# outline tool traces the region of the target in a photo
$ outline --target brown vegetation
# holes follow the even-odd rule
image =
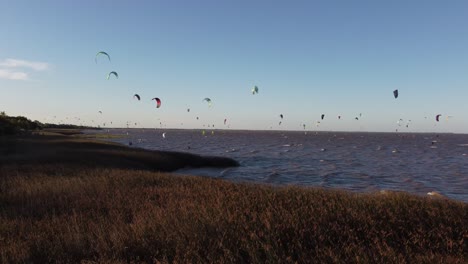
[[[187,153],[163,151],[152,151],[136,148],[131,148],[114,143],[94,141],[81,137],[74,137],[59,135],[58,133],[69,135],[74,135],[76,132],[71,131],[65,132],[57,130],[53,130],[53,132],[47,131],[47,136],[41,135],[17,136],[0,137],[0,164],[16,163],[21,166],[36,164],[57,164],[80,168],[84,166],[95,168],[113,168],[144,169],[162,171],[171,171],[187,167],[227,167],[239,165],[236,161],[228,158],[218,157],[205,157]]]
[[[7,135],[25,134],[29,134],[32,132],[43,131],[43,129],[59,130],[59,133],[64,134],[72,133],[73,134],[80,133],[78,129],[99,129],[94,127],[80,126],[68,124],[44,124],[38,121],[32,121],[25,117],[21,116],[14,117],[12,116],[8,116],[5,112],[1,111],[0,114],[0,136]]]
[[[164,158],[153,152],[156,157],[151,158],[143,151],[102,143],[98,146],[80,139],[71,140],[49,137],[42,147],[39,139],[16,138],[17,150],[5,148],[4,143],[12,144],[12,139],[0,141],[0,233],[0,263],[32,262],[36,263],[53,262],[65,263],[88,262],[111,263],[143,262],[214,263],[344,263],[413,263],[418,262],[463,263],[468,261],[468,205],[462,202],[413,196],[404,193],[362,194],[298,187],[273,187],[245,184],[237,184],[215,179],[185,176],[149,171],[158,167],[149,161],[179,162],[179,156]],[[50,150],[41,152],[46,158],[34,151],[33,146]],[[83,154],[88,155],[82,163],[75,160]],[[87,159],[97,159],[93,164]]]

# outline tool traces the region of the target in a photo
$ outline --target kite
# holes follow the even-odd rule
[[[134,97],[137,98],[140,102],[140,96],[137,94],[135,94]]]
[[[398,90],[397,89],[393,91],[393,94],[395,99],[398,98]]]
[[[158,98],[154,98],[151,100],[155,100],[157,104],[156,108],[157,107],[158,109],[161,105],[161,100]]]
[[[252,89],[252,93],[253,95],[258,94],[258,90],[259,90],[257,86],[254,86]]]
[[[108,57],[109,62],[111,61],[110,57],[106,52],[102,51],[101,51],[97,53],[95,57],[95,62],[97,63],[98,56],[100,55],[104,55]]]
[[[117,80],[119,77],[117,73],[118,72],[113,71],[109,73],[108,72],[107,79],[108,80],[109,80],[111,75],[114,75],[116,78]]]
[[[322,121],[323,120],[325,115],[323,113],[321,116]]]
[[[205,98],[202,100],[207,102],[209,107],[211,107],[212,103],[211,99],[209,98]]]
[[[439,122],[439,117],[440,119],[441,114],[437,114],[439,115],[436,115],[436,121]]]

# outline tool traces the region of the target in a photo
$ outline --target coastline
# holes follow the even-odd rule
[[[423,197],[397,192],[359,194],[342,191],[295,187],[275,187],[256,184],[235,183],[206,177],[183,176],[161,172],[188,165],[216,165],[219,159],[180,153],[150,151],[127,147],[113,143],[68,136],[52,135],[46,135],[0,137],[0,263],[31,262],[98,262],[103,263],[152,262],[218,262],[246,262],[251,263],[280,262],[284,263],[303,262],[429,262],[462,263],[468,261],[468,204],[446,199]]]
[[[208,167],[213,167],[222,168],[239,166],[238,162],[232,159],[224,157],[204,156],[181,152],[147,150],[140,148],[131,148],[124,145],[103,140],[99,140],[99,136],[83,134],[78,130],[48,130],[48,131],[36,133],[32,135],[22,135],[3,137],[0,152],[4,153],[0,159],[0,163],[17,163],[21,165],[35,164],[54,163],[62,162],[72,166],[88,166],[106,168],[139,169],[168,172],[189,167],[193,168]]]

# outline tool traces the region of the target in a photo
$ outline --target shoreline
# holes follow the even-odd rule
[[[365,174],[370,179],[354,178],[355,184],[346,184],[347,176],[353,176],[351,166],[343,161],[345,157],[341,157],[331,154],[344,149],[333,146],[313,146],[314,143],[306,144],[308,142],[321,142],[310,138],[293,138],[293,134],[284,133],[278,134],[281,138],[275,150],[271,147],[268,153],[262,150],[262,145],[251,144],[247,141],[239,139],[251,134],[238,134],[234,131],[219,131],[214,137],[198,134],[198,130],[179,131],[179,133],[169,130],[160,130],[123,129],[106,132],[125,136],[122,138],[112,138],[103,140],[125,144],[133,140],[133,146],[149,149],[173,150],[198,154],[214,154],[234,158],[244,166],[230,170],[193,169],[181,171],[186,174],[222,178],[236,182],[246,182],[273,185],[289,185],[343,189],[354,192],[367,193],[382,191],[402,191],[421,196],[429,196],[428,193],[438,192],[436,195],[459,201],[468,202],[468,198],[462,187],[464,183],[460,179],[458,187],[454,183],[440,184],[430,179],[445,175],[450,175],[450,172],[439,171],[432,176],[428,170],[428,176],[423,176],[423,173],[417,174],[425,168],[407,166],[399,171],[394,170],[384,176],[379,174],[387,171],[369,171],[368,166],[357,170]],[[371,150],[382,157],[387,152],[386,159],[400,157],[410,152],[403,149],[414,141],[431,146],[431,151],[436,153],[432,144],[438,140],[440,145],[449,140],[449,136],[443,137],[417,135],[413,134],[408,137],[408,141],[392,141],[380,142],[374,140],[375,145],[367,145],[365,150]],[[295,153],[300,153],[304,156],[309,155],[313,159],[296,161],[291,160],[285,161]],[[326,166],[321,164],[345,164],[335,171],[323,171]],[[304,174],[285,165],[277,165],[292,163],[303,169]],[[348,134],[336,134],[334,139],[349,139]],[[314,154],[321,147],[331,150],[322,154]],[[161,138],[161,132],[167,132],[168,138]],[[462,149],[457,146],[456,155],[461,155]],[[277,164],[268,163],[275,158],[279,158]],[[360,163],[365,164],[366,160],[361,155]],[[381,135],[377,133],[368,137],[377,138]],[[269,132],[268,136],[275,136],[277,132]],[[361,138],[366,135],[361,133],[354,136]],[[333,177],[324,177],[319,175],[333,174]],[[464,137],[458,142],[467,142]],[[403,154],[394,154],[400,149]],[[396,135],[393,137],[407,137],[404,135]],[[302,142],[309,149],[305,152],[306,147],[302,147]],[[104,130],[97,134],[107,134]],[[269,141],[269,146],[273,146],[273,141]],[[400,178],[400,175],[412,175]],[[424,182],[420,186],[415,182]],[[393,181],[391,185],[385,181]],[[320,164],[313,162],[320,160]],[[283,137],[288,139],[281,141]]]
[[[124,263],[132,262],[193,263],[251,263],[338,262],[400,263],[405,262],[463,263],[468,261],[468,203],[432,197],[421,197],[401,192],[358,194],[345,191],[288,186],[276,187],[257,184],[237,183],[211,178],[160,172],[155,162],[173,162],[177,165],[186,164],[179,159],[189,157],[182,153],[161,153],[130,148],[113,143],[90,140],[72,136],[32,136],[0,137],[0,263],[35,262],[75,262]],[[201,157],[200,163],[206,162],[206,157]]]
[[[1,138],[3,147],[0,147],[0,153],[4,154],[0,159],[0,163],[10,162],[16,162],[20,165],[34,164],[39,162],[44,163],[49,163],[64,162],[70,165],[86,166],[107,167],[111,168],[115,167],[127,169],[147,169],[153,171],[158,171],[169,172],[185,168],[196,168],[209,167],[222,168],[239,166],[238,162],[230,158],[211,156],[205,156],[181,152],[171,151],[158,151],[148,150],[141,148],[129,147],[122,144],[102,140],[98,137],[94,136],[90,137],[78,130],[49,130],[30,135],[23,135],[9,136]]]
[[[134,129],[141,130],[148,130],[171,131],[192,131],[190,130],[199,131],[212,131],[210,130],[221,132],[231,132],[235,133],[238,132],[261,133],[269,132],[280,133],[299,133],[301,134],[305,132],[315,134],[313,133],[328,134],[382,134],[407,135],[411,134],[422,135],[468,135],[468,133],[456,132],[447,132],[425,131],[363,131],[355,130],[351,131],[333,130],[297,130],[293,129],[289,130],[271,129],[237,129],[229,128],[231,129],[221,128],[211,128],[207,127],[199,128],[177,128],[143,127],[139,128],[111,127],[108,127],[99,129],[105,130],[109,129],[120,130]]]

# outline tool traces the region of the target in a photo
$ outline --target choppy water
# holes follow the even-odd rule
[[[198,154],[230,157],[240,162],[241,166],[237,168],[221,169],[183,169],[179,173],[216,177],[238,181],[249,181],[274,184],[286,184],[332,188],[339,188],[362,192],[385,190],[404,191],[421,195],[434,191],[453,199],[468,202],[468,134],[407,134],[383,133],[307,132],[261,131],[229,131],[215,130],[213,135],[209,130],[204,136],[200,130],[112,129],[98,133],[124,134],[129,136],[111,140],[127,145],[132,142],[132,146],[154,150],[182,151]],[[161,135],[165,131],[165,138]]]

